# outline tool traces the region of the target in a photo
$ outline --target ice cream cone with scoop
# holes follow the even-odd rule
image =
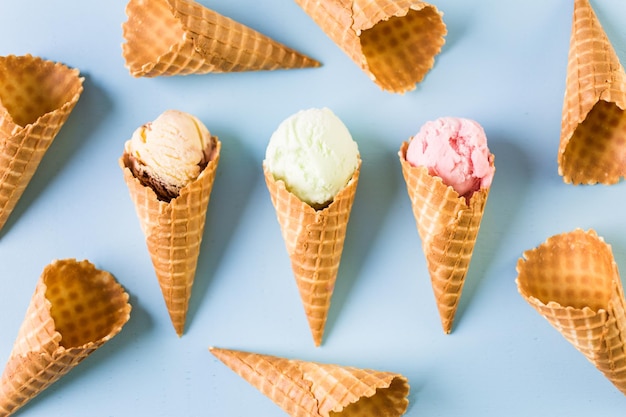
[[[232,370],[269,398],[289,415],[293,417],[372,416],[399,417],[405,413],[409,404],[408,397],[410,386],[405,376],[396,373],[292,359],[284,358],[256,353],[217,348],[210,348],[210,352]]]
[[[137,129],[130,140],[126,142],[124,151],[119,163],[136,210],[160,287],[175,331],[180,337],[183,333],[203,235],[209,200],[220,155],[221,143],[216,137],[211,135],[205,125],[196,117],[182,111],[168,110],[152,122],[147,123]]]
[[[126,41],[122,46],[124,59],[131,74],[136,77],[147,77],[198,74],[213,72],[230,72],[303,68],[320,66],[319,62],[292,49],[244,25],[203,6],[192,0],[129,0],[126,9],[128,19],[123,25],[123,35]]]
[[[97,349],[119,333],[129,318],[131,309],[127,294],[110,273],[98,269],[88,261],[77,261],[73,259],[55,260],[46,266],[37,284],[7,363],[0,380],[0,416],[6,417],[14,413],[85,359]]]
[[[322,29],[354,62],[372,80],[382,89],[394,93],[402,93],[415,89],[417,83],[421,82],[434,65],[435,57],[441,51],[447,31],[442,15],[435,6],[422,1],[410,0],[358,0],[354,1],[332,0],[295,0],[302,8]]]
[[[614,184],[626,175],[626,116],[626,73],[614,49],[602,27],[588,0],[575,0],[568,59],[565,96],[563,105],[560,141],[558,152],[558,170],[565,183],[580,184]]]
[[[47,151],[74,108],[83,90],[83,78],[79,76],[79,71],[60,64],[30,55],[18,56],[11,55],[0,57],[0,230],[5,225],[9,217],[35,173]]]
[[[611,247],[593,230],[585,231],[577,229],[571,232],[552,236],[536,248],[526,251],[516,265],[518,274],[516,281],[518,289],[523,298],[611,381],[622,393],[626,394],[626,304],[621,280]]]
[[[478,123],[468,119],[445,117],[424,124],[416,136],[401,145],[399,157],[431,280],[444,332],[450,333],[455,315],[469,267],[495,170],[494,157],[489,151],[484,131]]]
[[[275,209],[314,342],[317,347],[321,344],[344,244],[348,222],[358,182],[361,161],[358,146],[341,120],[331,110],[315,108],[301,111],[284,120],[270,138],[263,166],[266,183]]]

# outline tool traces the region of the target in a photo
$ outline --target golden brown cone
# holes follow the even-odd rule
[[[447,30],[441,14],[435,6],[421,1],[409,0],[295,0],[312,19],[381,89],[395,93],[402,93],[415,89],[416,83],[420,83],[434,65],[434,57],[439,54],[444,43]]]
[[[69,371],[106,342],[118,334],[130,317],[131,306],[128,302],[129,296],[110,273],[97,269],[87,260],[64,259],[54,261],[45,268],[39,280],[0,381],[0,416],[5,417],[12,414]]]
[[[11,55],[0,57],[0,230],[4,225],[36,171],[44,155],[76,104],[83,90],[83,78],[79,76],[78,70],[69,68],[64,65],[30,55],[18,56]]]
[[[445,185],[439,177],[430,175],[426,167],[414,167],[406,160],[407,142],[402,143],[399,156],[403,174],[426,260],[436,301],[444,332],[450,333],[474,249],[490,188],[482,188],[478,191],[474,192],[468,204],[465,198],[459,195],[452,187]]]
[[[614,259],[611,247],[593,230],[585,231],[576,228],[574,231],[553,236],[536,248],[525,252],[517,264],[518,277],[516,281],[520,294],[534,308],[608,378],[622,393],[626,394],[626,316],[624,295],[617,265]]]
[[[404,414],[408,406],[409,383],[407,379],[400,374],[329,364],[287,359],[274,356],[212,347],[209,351],[231,369],[269,398],[292,417],[368,416],[387,417],[396,417]]]
[[[349,182],[334,198],[331,204],[321,210],[316,210],[287,190],[284,181],[276,181],[264,164],[264,173],[266,182],[291,262],[292,268],[315,345],[320,346],[322,342],[325,326],[343,249],[347,226],[359,178],[361,159],[358,166]]]
[[[626,175],[626,166],[623,161],[626,160],[626,138],[626,73],[588,0],[575,0],[567,71],[566,84],[558,158],[558,170],[565,183],[582,184],[614,184]]]
[[[142,184],[130,171],[126,154],[119,159],[119,164],[123,171],[124,179],[127,185],[138,216],[155,272],[175,331],[180,337],[184,332],[187,312],[197,265],[209,201],[220,156],[221,144],[217,137],[213,137],[215,144],[214,155],[198,178],[181,189],[178,197],[173,199],[169,203],[158,199],[153,189]]]
[[[148,77],[207,73],[302,68],[320,66],[319,62],[304,55],[246,26],[205,7],[191,0],[130,0],[126,8],[128,19],[123,25],[123,35],[126,41],[122,46],[126,66],[134,77]]]

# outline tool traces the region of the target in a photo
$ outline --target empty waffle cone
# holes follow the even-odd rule
[[[315,345],[321,346],[331,300],[340,263],[349,218],[357,187],[360,170],[360,158],[359,164],[352,177],[345,187],[338,193],[327,207],[317,210],[297,197],[286,189],[284,181],[276,181],[264,165],[264,173],[266,182],[291,262],[292,268]]]
[[[0,57],[0,228],[1,230],[37,169],[44,155],[76,104],[83,89],[83,78],[79,77],[78,70],[69,68],[64,65],[29,55],[19,56],[12,55]]]
[[[268,355],[216,348],[209,348],[212,354],[293,417],[368,416],[398,417],[404,414],[408,406],[409,383],[405,377],[395,373],[297,360],[292,360]]]
[[[571,232],[553,236],[536,248],[525,252],[517,264],[518,277],[516,281],[520,294],[534,308],[610,380],[622,393],[626,394],[626,318],[624,294],[617,266],[610,246],[593,230],[585,231],[578,229]]]
[[[126,41],[122,46],[124,59],[131,74],[136,77],[150,77],[169,75],[201,74],[211,72],[227,72],[318,67],[320,63],[244,25],[217,13],[191,0],[130,0],[126,8],[128,19],[123,25],[123,35]]]
[[[128,303],[128,295],[111,274],[105,271],[96,269],[90,262],[67,259],[54,261],[45,268],[39,280],[0,381],[0,416],[6,417],[14,413],[118,333],[129,319],[131,307]]]
[[[490,188],[483,188],[473,193],[469,203],[451,187],[444,184],[440,177],[430,175],[426,167],[414,167],[405,159],[409,142],[404,142],[399,152],[401,166],[417,227],[420,236],[444,333],[450,333],[474,249]]]
[[[213,137],[215,144],[212,158],[197,178],[181,189],[179,195],[168,202],[161,200],[150,186],[145,185],[131,173],[129,157],[125,153],[119,160],[119,164],[123,171],[124,179],[127,185],[138,216],[152,262],[171,320],[176,332],[181,337],[183,333],[203,235],[209,201],[220,156],[221,144],[217,137]]]
[[[566,84],[558,158],[558,169],[565,182],[575,184],[616,183],[626,175],[626,166],[623,162],[626,157],[626,74],[623,67],[588,0],[575,0],[568,62]]]
[[[447,30],[441,14],[435,6],[421,1],[411,0],[360,0],[349,2],[341,0],[295,0],[312,19],[381,89],[395,93],[402,93],[415,89],[416,83],[420,83],[434,65],[434,57],[439,54],[444,43]]]

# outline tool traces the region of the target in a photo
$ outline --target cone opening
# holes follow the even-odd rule
[[[42,116],[48,113],[60,108],[72,100],[82,90],[82,80],[78,75],[78,71],[70,69],[63,65],[31,56],[10,56],[0,58],[0,101],[9,113],[15,124],[23,127],[33,123]]]
[[[521,293],[537,299],[544,304],[555,302],[564,307],[570,307],[580,309],[587,307],[595,311],[606,309],[612,294],[615,280],[619,280],[617,269],[610,247],[593,232],[584,232],[580,230],[572,232],[554,236],[538,247],[524,254],[524,258],[518,262],[518,285]]]
[[[614,183],[626,175],[626,112],[618,107],[615,103],[599,100],[594,106],[583,121],[573,133],[562,156],[562,164],[563,175],[575,183]]]
[[[405,16],[393,16],[387,20],[379,22],[369,29],[363,30],[360,36],[361,47],[369,70],[373,76],[375,82],[385,89],[397,92],[403,92],[413,89],[416,83],[421,81],[434,64],[434,58],[441,50],[447,30],[439,13],[435,7],[428,6],[418,10],[410,9]]]
[[[165,182],[160,178],[152,176],[152,171],[149,169],[131,154],[124,152],[121,158],[121,163],[123,167],[128,168],[132,174],[143,186],[151,188],[154,192],[158,200],[169,204],[173,199],[179,198],[181,192],[185,187],[181,188]],[[200,177],[205,171],[209,164],[216,161],[219,157],[221,147],[221,143],[216,136],[211,136],[211,142],[204,151],[204,158],[199,165],[200,167],[200,173],[196,179]]]
[[[80,347],[90,342],[96,342],[111,334],[127,320],[127,296],[123,289],[108,272],[96,269],[92,264],[86,261],[63,260],[54,262],[45,269],[43,279],[46,286],[46,298],[50,303],[50,313],[56,329],[62,337],[60,345],[66,348]]]
[[[168,0],[131,0],[128,4],[126,10],[128,20],[124,24],[124,37],[126,41],[124,47],[124,56],[132,73],[141,73],[144,65],[155,65],[161,57],[171,51],[173,47],[183,42],[185,38],[185,30],[181,22],[173,13]]]
[[[389,386],[382,388],[378,388],[372,397],[362,397],[357,401],[348,405],[340,411],[334,411],[329,413],[329,417],[349,417],[372,416],[379,416],[396,417],[404,414],[408,406],[408,400],[409,386],[407,380],[402,377],[394,377]]]

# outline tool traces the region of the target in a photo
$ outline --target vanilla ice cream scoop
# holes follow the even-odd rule
[[[215,144],[206,126],[193,115],[178,110],[167,110],[153,121],[147,123],[135,130],[130,140],[125,143],[125,152],[131,162],[130,167],[135,176],[154,189],[160,199],[169,200],[177,196],[181,188],[197,178],[211,158],[211,154]]]
[[[275,179],[284,181],[287,189],[303,201],[314,207],[322,207],[331,202],[336,194],[349,182],[358,166],[360,158],[357,144],[342,121],[328,108],[314,108],[298,112],[283,121],[272,135],[266,150],[264,165],[271,172]]]
[[[439,176],[447,186],[452,186],[460,195],[469,199],[474,192],[482,188],[488,188],[491,184],[495,170],[493,159],[487,145],[487,140],[484,130],[477,122],[467,119],[451,117],[444,117],[426,123],[410,141],[406,154],[406,159],[412,166],[424,166],[428,168],[431,175]]]

